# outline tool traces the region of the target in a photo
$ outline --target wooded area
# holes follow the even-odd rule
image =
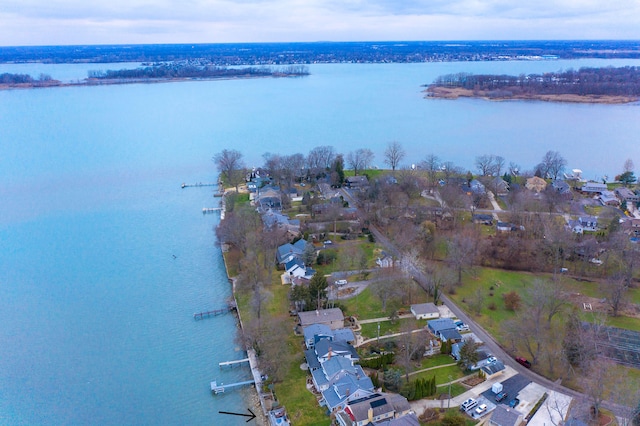
[[[583,96],[587,95],[614,96],[640,96],[640,68],[628,66],[616,68],[612,67],[571,69],[552,73],[513,76],[509,75],[477,75],[466,73],[450,74],[438,77],[430,87],[462,88],[475,91],[485,96],[500,98],[511,97],[520,94],[546,94],[553,95],[570,94]]]

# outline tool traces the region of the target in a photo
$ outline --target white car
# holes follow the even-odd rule
[[[344,279],[340,279],[340,280],[335,281],[335,284],[338,286],[342,286],[347,284],[348,282],[348,281]]]
[[[475,413],[478,415],[480,415],[484,413],[487,409],[487,405],[486,404],[482,404],[476,408]]]

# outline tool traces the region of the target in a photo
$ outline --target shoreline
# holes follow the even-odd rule
[[[628,96],[598,95],[553,94],[543,94],[513,93],[508,96],[504,95],[500,96],[491,96],[489,91],[476,91],[469,89],[454,87],[453,88],[432,85],[423,90],[426,99],[447,99],[454,100],[460,98],[472,98],[493,101],[537,101],[563,103],[574,103],[615,105],[639,102],[640,98]]]
[[[304,77],[296,75],[289,75],[271,74],[273,75],[253,76],[239,76],[207,77],[151,78],[125,79],[87,79],[76,82],[64,82],[57,80],[53,80],[49,82],[40,82],[9,84],[0,84],[0,91],[17,90],[44,89],[55,88],[78,87],[92,87],[118,85],[139,84],[153,84],[164,83],[210,81],[227,80],[236,80],[268,78]]]
[[[258,424],[269,425],[266,403],[262,395],[262,384],[260,380],[260,373],[258,369],[255,353],[252,349],[245,348],[244,349],[249,359],[250,368],[255,381],[254,386],[247,391],[246,399],[250,404],[256,416],[256,421]],[[241,332],[243,329],[243,325],[240,312],[237,301],[235,291],[236,283],[235,279],[229,276],[229,270],[226,258],[221,248],[220,253],[222,257],[226,275],[228,280],[232,287],[232,295],[236,308],[236,312],[238,324]],[[223,196],[220,204],[223,210],[221,212],[221,220],[224,220],[224,214],[225,202]]]

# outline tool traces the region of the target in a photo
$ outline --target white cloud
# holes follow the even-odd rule
[[[150,43],[349,40],[383,40],[528,39],[639,38],[640,18],[640,2],[636,0],[619,0],[612,2],[597,0],[426,0],[186,0],[98,0],[91,2],[83,0],[4,0],[0,16],[0,45],[45,44]]]

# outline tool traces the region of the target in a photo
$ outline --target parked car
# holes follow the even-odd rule
[[[338,286],[342,286],[347,284],[348,282],[348,281],[344,279],[340,279],[340,280],[335,281],[335,284]]]
[[[495,397],[495,401],[498,402],[500,402],[506,399],[508,395],[507,392],[503,392],[505,391],[498,393]]]
[[[515,357],[515,360],[520,364],[527,368],[531,368],[532,364],[526,359],[522,357]]]
[[[477,406],[477,401],[472,398],[470,398],[466,400],[461,404],[460,409],[463,411],[467,411]]]
[[[521,401],[517,398],[513,398],[509,403],[509,407],[514,408],[518,406],[520,402]]]
[[[458,321],[455,322],[456,327],[458,331],[467,331],[469,330],[469,326],[464,323],[463,322],[458,320]]]
[[[484,413],[487,409],[487,405],[486,404],[482,404],[476,408],[475,413],[478,415],[480,415]]]

